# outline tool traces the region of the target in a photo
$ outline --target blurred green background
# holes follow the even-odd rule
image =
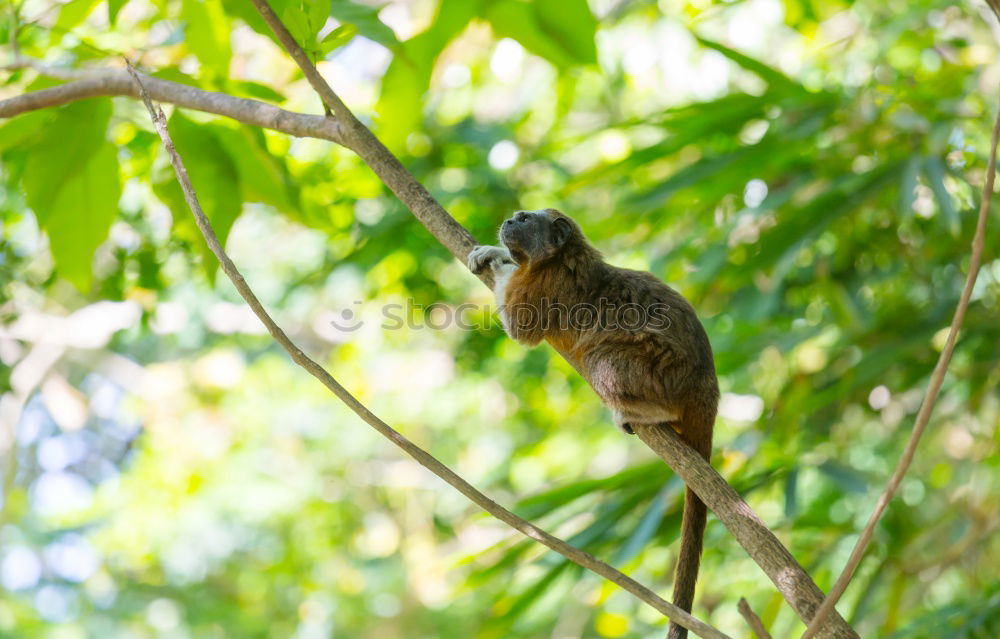
[[[457,219],[485,243],[512,209],[553,206],[572,214],[613,264],[651,269],[694,302],[713,342],[723,396],[713,461],[825,589],[835,579],[902,450],[964,280],[998,90],[997,22],[984,3],[935,0],[660,0],[417,0],[380,3],[272,1],[334,87]],[[0,637],[455,637],[653,637],[666,632],[659,614],[488,518],[361,423],[275,347],[206,254],[144,109],[127,98],[99,98],[0,122],[0,450],[3,485],[0,537]],[[683,485],[635,439],[621,436],[594,394],[548,346],[525,350],[494,325],[469,331],[447,321],[461,303],[491,304],[490,293],[435,241],[351,152],[330,143],[287,136],[168,106],[171,129],[204,205],[248,281],[292,337],[382,417],[498,500],[668,595],[676,547]],[[1000,471],[996,454],[1000,416],[1000,203],[993,203],[986,259],[931,428],[839,609],[864,637],[1000,637]],[[0,27],[3,59],[12,61],[14,32],[21,52],[57,67],[116,67],[125,53],[159,77],[320,114],[306,81],[243,0],[6,0]],[[803,626],[726,530],[711,517],[694,613],[737,637],[749,635],[735,605],[745,595],[776,637],[789,637]],[[23,69],[0,73],[0,99],[59,83]],[[407,307],[407,322],[386,321],[386,304]]]

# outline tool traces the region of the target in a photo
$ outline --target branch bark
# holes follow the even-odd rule
[[[718,473],[668,428],[642,428],[637,433],[647,445],[663,458],[721,519],[752,558],[765,572],[802,619],[807,622],[823,601],[823,594],[809,576],[760,519]],[[478,243],[427,191],[386,147],[350,111],[325,80],[265,0],[250,0],[282,45],[298,65],[323,102],[341,122],[348,145],[362,158],[437,239],[464,263],[469,251]],[[858,635],[836,612],[822,634],[823,638],[856,639]]]
[[[672,620],[705,639],[732,639],[720,631],[661,598],[643,585],[586,552],[572,546],[499,505],[435,458],[380,419],[355,398],[324,368],[305,354],[273,320],[222,247],[207,217],[203,212],[184,165],[171,140],[163,111],[154,106],[137,73],[129,65],[129,71],[169,156],[185,198],[207,243],[236,289],[280,346],[288,352],[294,362],[320,381],[339,399],[367,423],[421,464],[489,513],[520,532],[564,556],[571,561],[618,585]]]
[[[663,459],[698,495],[730,531],[740,544],[768,576],[803,621],[811,619],[823,600],[823,593],[759,517],[719,473],[689,446],[669,427],[643,425],[636,429],[637,436]],[[824,636],[840,638],[858,637],[848,624],[838,615],[824,632]]]
[[[341,127],[336,119],[322,116],[295,113],[252,99],[239,98],[222,93],[207,91],[194,87],[141,74],[144,85],[153,99],[183,107],[220,115],[248,124],[276,130],[297,137],[311,137],[328,140],[346,146]],[[82,99],[100,96],[120,96],[139,98],[139,94],[127,71],[111,69],[92,72],[48,67],[35,62],[23,60],[7,69],[31,68],[42,75],[68,81],[67,84],[31,92],[0,101],[0,117],[11,117],[29,111],[56,106]]]
[[[846,589],[863,557],[878,522],[895,494],[913,459],[920,440],[927,426],[954,351],[958,334],[964,319],[981,265],[985,238],[985,230],[995,183],[997,149],[1000,138],[1000,110],[998,110],[992,134],[990,151],[975,234],[972,242],[970,264],[964,287],[949,330],[946,342],[932,373],[929,385],[917,416],[914,427],[900,460],[863,530],[844,568],[827,597],[804,633],[801,639],[809,639],[820,632],[826,619]],[[990,4],[996,9],[997,1]]]

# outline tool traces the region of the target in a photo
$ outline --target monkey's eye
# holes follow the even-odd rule
[[[524,211],[519,211],[515,216],[515,220],[519,222],[526,222],[529,218],[529,214]]]

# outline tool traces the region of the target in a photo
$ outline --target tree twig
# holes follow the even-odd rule
[[[927,426],[950,362],[980,268],[984,247],[985,229],[995,182],[997,148],[1000,137],[1000,109],[998,111],[992,133],[991,146],[976,229],[972,243],[969,268],[964,287],[953,318],[944,347],[933,370],[929,385],[917,416],[914,427],[900,460],[861,534],[841,574],[801,638],[809,639],[819,632],[825,619],[834,609],[835,605],[846,589],[863,557],[877,524],[896,492],[913,459],[921,437]]]
[[[153,99],[183,107],[224,116],[244,123],[280,131],[298,137],[312,137],[332,141],[345,146],[345,141],[338,121],[333,118],[291,112],[257,100],[235,97],[153,77],[142,74],[142,81]],[[6,69],[30,68],[43,75],[69,81],[65,84],[24,94],[0,101],[0,117],[11,117],[25,112],[64,104],[86,98],[101,96],[122,96],[138,98],[139,94],[128,73],[124,70],[108,69],[97,71],[84,71],[44,66],[32,60],[22,60]]]
[[[758,639],[772,639],[770,633],[766,630],[760,617],[754,612],[745,598],[741,597],[738,603],[738,610],[744,618],[757,638]]]
[[[325,105],[331,109],[342,126],[347,143],[429,231],[440,242],[457,258],[464,264],[468,254],[478,243],[473,236],[452,217],[363,123],[359,121],[334,92],[265,0],[251,0],[284,48],[298,65]],[[479,276],[488,286],[492,284],[492,276],[488,268]]]
[[[421,464],[489,513],[528,537],[541,543],[575,563],[618,585],[666,616],[700,636],[709,639],[732,639],[720,631],[661,598],[646,587],[590,554],[570,545],[499,505],[435,458],[377,417],[344,388],[327,370],[310,358],[294,344],[270,316],[222,247],[210,223],[201,207],[186,170],[167,130],[166,119],[161,109],[154,106],[137,73],[129,66],[129,70],[169,156],[186,200],[207,243],[236,289],[280,346],[289,353],[294,362],[320,381],[339,399],[366,422]]]

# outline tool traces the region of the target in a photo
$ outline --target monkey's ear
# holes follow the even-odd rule
[[[570,239],[573,230],[570,222],[566,219],[561,217],[554,220],[552,226],[552,240],[553,244],[556,248],[560,248]]]

